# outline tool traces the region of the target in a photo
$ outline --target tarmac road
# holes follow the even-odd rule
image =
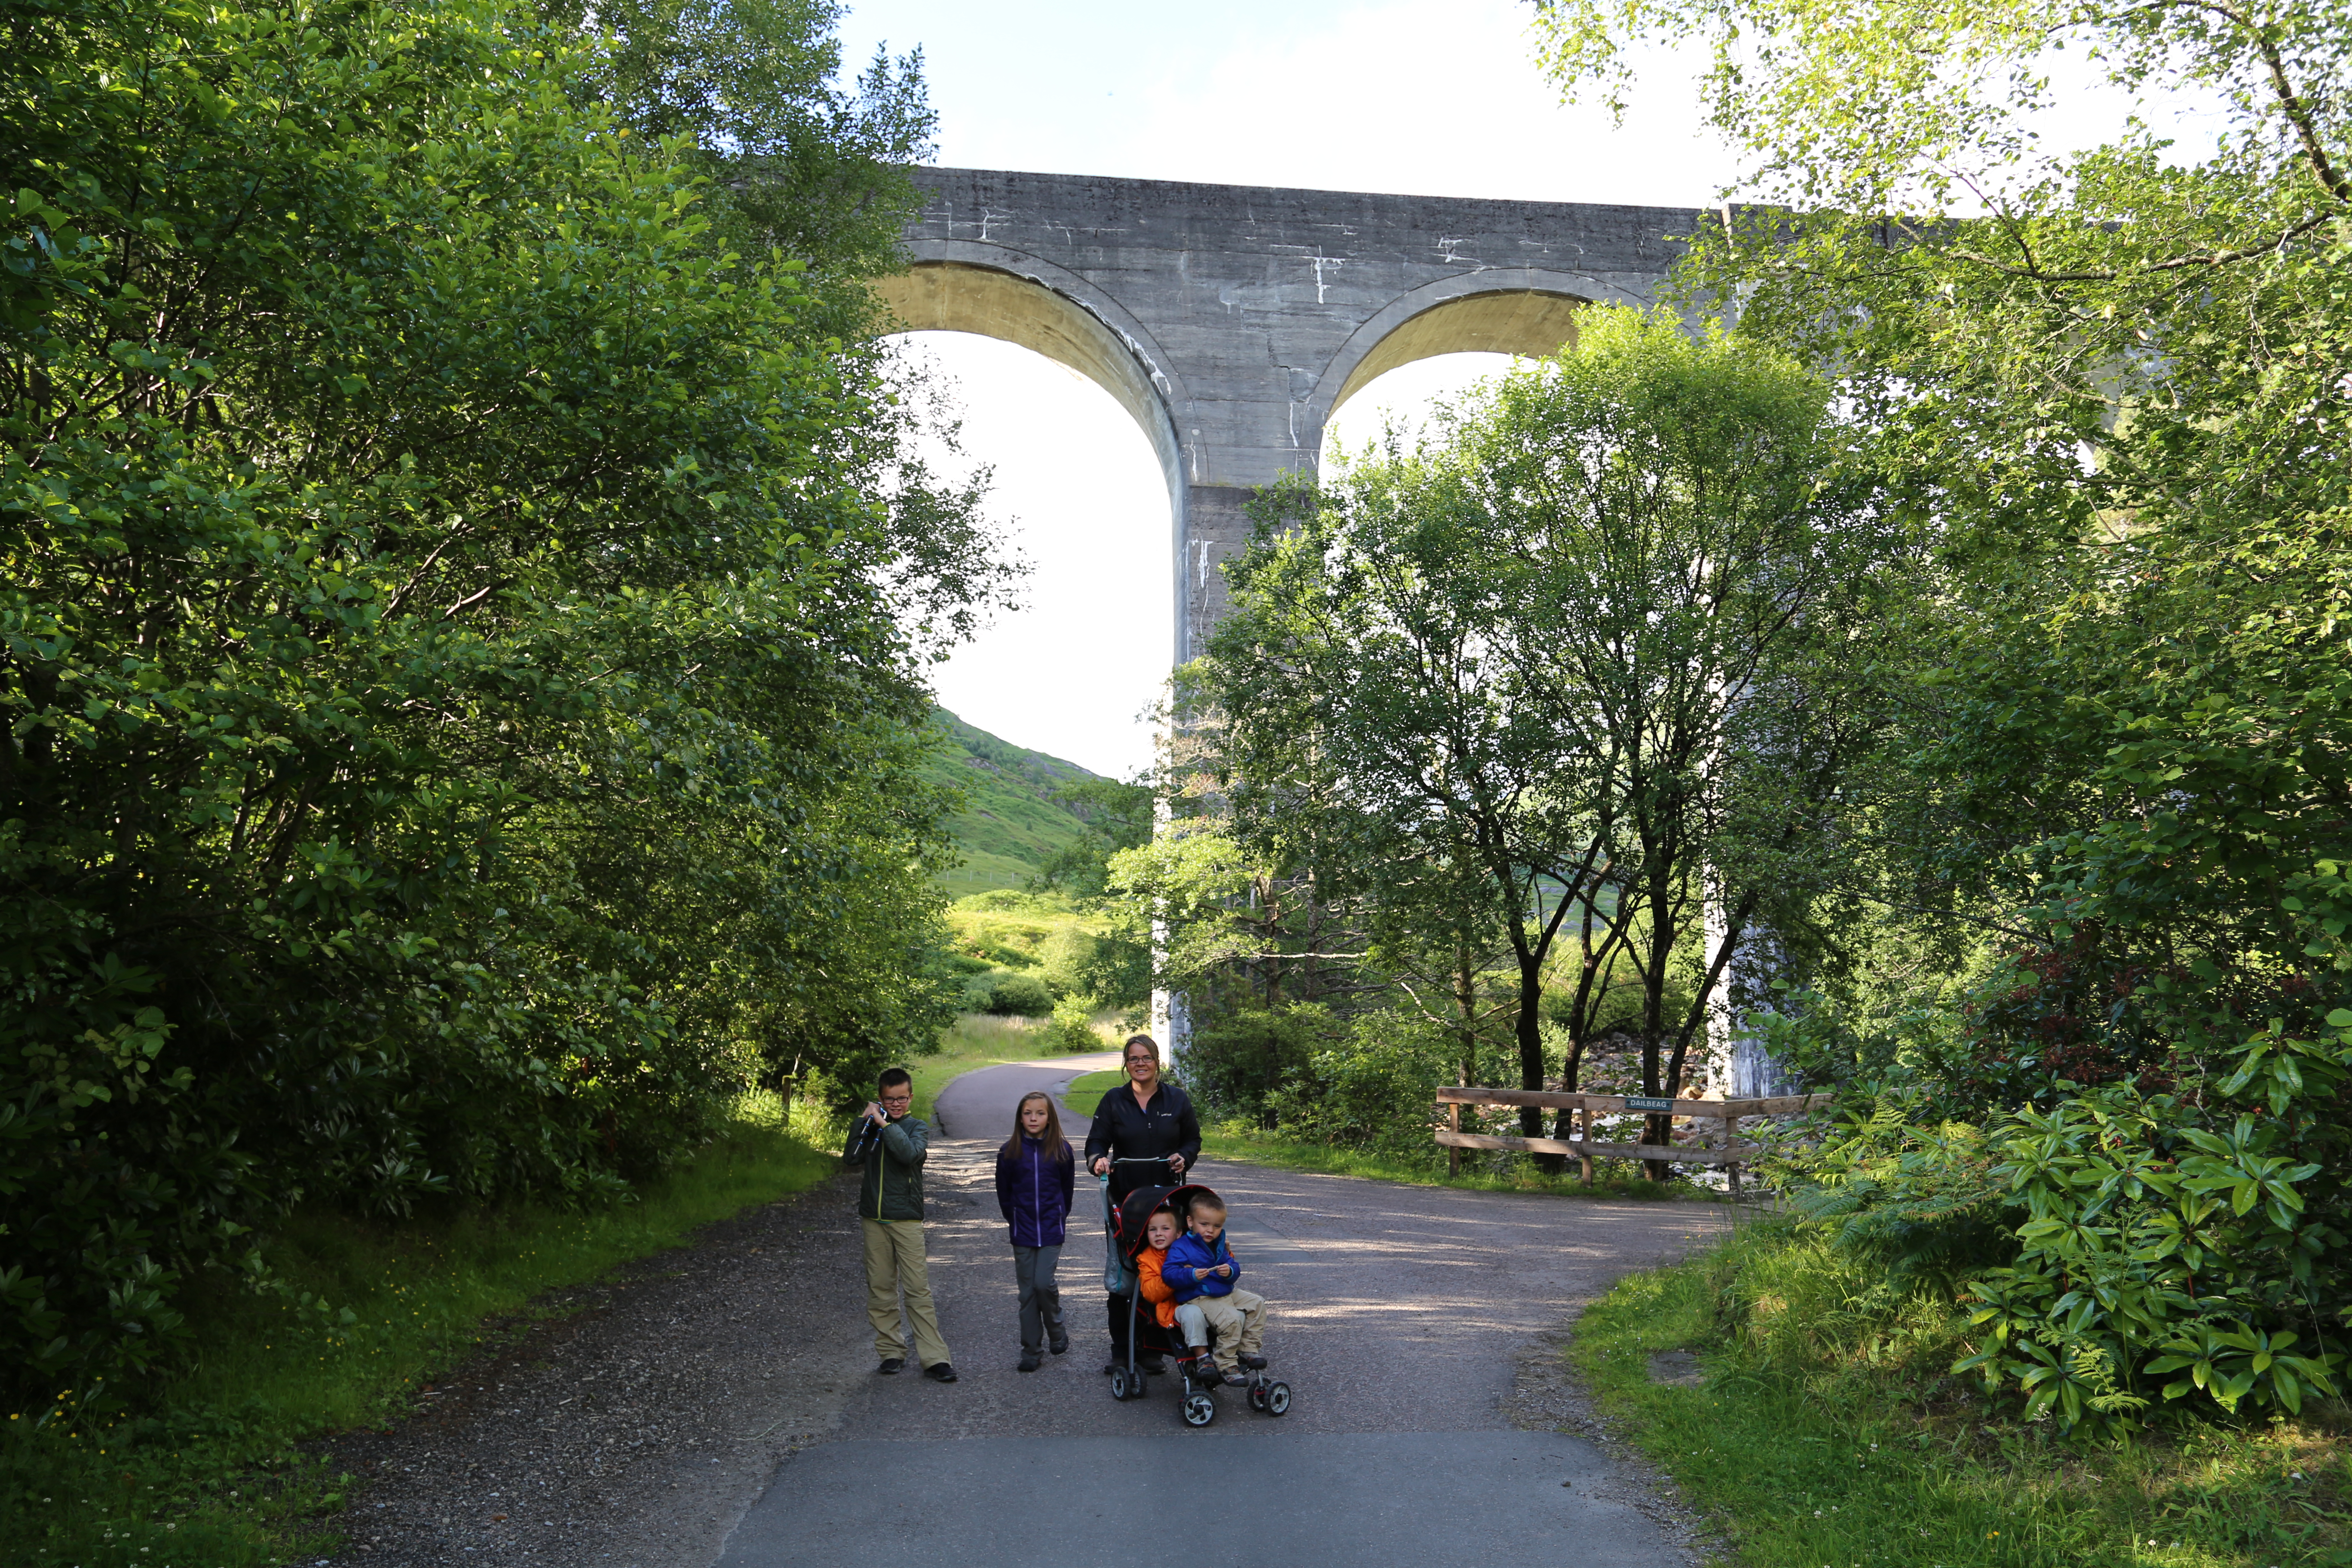
[[[1099,1187],[1084,1175],[1059,1277],[1075,1349],[1032,1375],[1018,1373],[1013,1265],[992,1194],[992,1152],[1022,1094],[1118,1063],[1105,1056],[982,1069],[949,1085],[936,1106],[943,1133],[930,1159],[930,1272],[960,1383],[868,1376],[853,1390],[835,1437],[790,1458],[728,1540],[724,1568],[842,1563],[1029,1564],[1050,1539],[1055,1562],[1125,1563],[1166,1553],[1143,1542],[1178,1519],[1201,1563],[1419,1564],[1459,1553],[1463,1520],[1504,1508],[1525,1551],[1637,1568],[1691,1560],[1628,1496],[1625,1475],[1585,1437],[1515,1428],[1505,1409],[1521,1352],[1626,1270],[1678,1255],[1721,1223],[1708,1205],[1590,1202],[1409,1186],[1206,1161],[1196,1173],[1231,1204],[1230,1237],[1248,1284],[1273,1302],[1266,1353],[1295,1395],[1283,1418],[1255,1415],[1229,1389],[1210,1428],[1182,1426],[1172,1377],[1154,1380],[1149,1398],[1116,1404],[1108,1395]]]
[[[992,1156],[1025,1089],[1117,1063],[1107,1054],[983,1069],[943,1090],[928,1178],[930,1276],[960,1382],[877,1376],[859,1268],[854,1180],[846,1177],[705,1229],[694,1242],[541,1303],[544,1313],[425,1393],[395,1427],[336,1438],[325,1456],[351,1472],[342,1563],[587,1568],[751,1568],[907,1563],[992,1568],[1044,1562],[1128,1565],[1171,1554],[1165,1531],[1177,1521],[1199,1563],[1370,1567],[1457,1558],[1479,1519],[1507,1520],[1509,1550],[1632,1568],[1694,1563],[1687,1522],[1643,1471],[1591,1442],[1577,1394],[1560,1381],[1558,1340],[1575,1312],[1624,1272],[1682,1254],[1724,1223],[1712,1205],[1564,1199],[1393,1184],[1210,1161],[1197,1173],[1232,1204],[1231,1236],[1247,1283],[1274,1304],[1265,1351],[1296,1397],[1279,1420],[1255,1414],[1229,1389],[1210,1428],[1182,1426],[1171,1378],[1127,1404],[1108,1398],[1099,1199],[1084,1178],[1060,1276],[1073,1352],[1021,1374],[1010,1247],[992,1194]]]
[[[1117,1049],[1019,1063],[1007,1063],[966,1073],[946,1084],[935,1098],[932,1119],[937,1134],[946,1140],[1000,1142],[1011,1134],[1020,1100],[1034,1089],[1049,1092],[1059,1101],[1076,1078],[1119,1067],[1122,1054]],[[1084,1144],[1087,1119],[1074,1117],[1064,1104],[1062,1119],[1065,1131],[1074,1143]]]

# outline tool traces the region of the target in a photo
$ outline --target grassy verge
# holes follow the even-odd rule
[[[1392,1156],[1299,1140],[1235,1123],[1223,1123],[1203,1129],[1202,1158],[1235,1160],[1291,1169],[1401,1183],[1471,1190],[1545,1194],[1566,1196],[1603,1196],[1669,1201],[1717,1201],[1717,1194],[1685,1184],[1651,1182],[1632,1163],[1596,1160],[1596,1179],[1588,1184],[1573,1173],[1548,1175],[1525,1156],[1496,1155],[1476,1167],[1466,1158],[1461,1176],[1448,1176],[1444,1165],[1425,1166]]]
[[[1103,1093],[1126,1082],[1127,1074],[1120,1068],[1084,1075],[1074,1080],[1063,1098],[1066,1104],[1076,1113],[1090,1117],[1095,1113]]]
[[[10,1568],[262,1568],[333,1551],[339,1542],[309,1522],[339,1506],[344,1480],[296,1446],[321,1433],[385,1423],[408,1411],[420,1386],[472,1354],[541,1293],[593,1279],[615,1265],[681,1243],[696,1227],[813,1184],[835,1170],[830,1130],[805,1106],[790,1113],[772,1096],[749,1099],[722,1135],[630,1203],[583,1213],[530,1207],[375,1226],[329,1214],[300,1214],[263,1248],[286,1292],[201,1291],[191,1304],[202,1357],[137,1415],[112,1408],[101,1391],[63,1389],[44,1411],[11,1411],[0,1446],[0,1560]]]
[[[2120,1442],[2066,1444],[2042,1426],[2024,1426],[1946,1374],[1959,1326],[1943,1303],[1892,1296],[1884,1281],[1780,1225],[1764,1223],[1681,1266],[1629,1277],[1580,1319],[1570,1357],[1645,1453],[1712,1517],[1745,1568],[2334,1568],[2352,1563],[2352,1483],[2338,1405],[2294,1421],[2237,1428],[2186,1423]],[[1702,1388],[1653,1381],[1652,1354],[1693,1350],[1706,1379]]]
[[[950,1081],[963,1073],[1001,1062],[1043,1059],[1066,1054],[1061,1037],[1055,1032],[1051,1019],[965,1014],[940,1035],[940,1052],[908,1062],[916,1096],[912,1114],[929,1119],[936,1094]],[[1114,1042],[1106,1040],[1101,1048],[1114,1048]]]

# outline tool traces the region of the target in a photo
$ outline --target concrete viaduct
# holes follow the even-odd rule
[[[1488,201],[924,167],[915,172],[926,205],[905,237],[912,268],[877,286],[904,329],[962,331],[1015,342],[1086,374],[1117,397],[1150,437],[1166,474],[1173,516],[1176,662],[1191,658],[1228,605],[1220,563],[1241,548],[1251,529],[1243,509],[1255,489],[1316,466],[1324,423],[1345,400],[1383,372],[1424,357],[1468,350],[1544,355],[1574,340],[1574,310],[1587,302],[1648,303],[1701,213],[1690,208]]]

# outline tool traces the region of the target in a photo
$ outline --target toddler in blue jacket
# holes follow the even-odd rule
[[[1265,1298],[1237,1286],[1242,1269],[1222,1236],[1226,1219],[1226,1205],[1217,1194],[1203,1188],[1191,1202],[1188,1232],[1170,1245],[1161,1270],[1162,1279],[1174,1289],[1175,1317],[1191,1347],[1207,1347],[1214,1331],[1214,1377],[1208,1382],[1241,1383],[1236,1366],[1263,1369],[1266,1363],[1260,1351],[1269,1307]]]

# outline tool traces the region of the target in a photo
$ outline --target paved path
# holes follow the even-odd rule
[[[1017,1063],[1006,1063],[963,1074],[944,1086],[935,1099],[932,1120],[940,1137],[950,1140],[975,1140],[1000,1142],[1010,1134],[1020,1100],[1033,1090],[1045,1090],[1060,1101],[1076,1078],[1119,1067],[1122,1054],[1118,1049]],[[1065,1104],[1063,1119],[1066,1133],[1076,1142],[1084,1143],[1086,1119],[1072,1117]]]
[[[1136,1568],[1171,1563],[1221,1568],[1420,1568],[1469,1558],[1481,1540],[1507,1555],[1618,1568],[1678,1567],[1686,1561],[1640,1510],[1610,1493],[1611,1464],[1580,1439],[1520,1431],[1441,1435],[1265,1435],[1202,1445],[1186,1434],[1121,1437],[1074,1436],[976,1442],[844,1441],[808,1452],[738,1531],[724,1563],[930,1568],[970,1563]]]
[[[1711,1205],[1573,1200],[1405,1186],[1210,1161],[1199,1173],[1233,1204],[1232,1236],[1250,1284],[1275,1303],[1266,1351],[1296,1397],[1279,1421],[1250,1413],[1230,1390],[1211,1428],[1183,1428],[1169,1381],[1127,1405],[1108,1397],[1098,1200],[1081,1203],[1061,1269],[1074,1351],[1020,1374],[1013,1270],[990,1180],[993,1147],[1027,1083],[1097,1068],[1074,1057],[970,1074],[940,1098],[947,1127],[988,1134],[936,1142],[929,1176],[930,1272],[961,1383],[874,1376],[847,1178],[708,1229],[693,1247],[647,1259],[559,1305],[572,1310],[454,1377],[394,1432],[339,1440],[335,1458],[355,1471],[346,1563],[573,1568],[751,1568],[898,1562],[986,1568],[1049,1562],[1129,1566],[1154,1556],[1145,1520],[1191,1515],[1212,1522],[1203,1564],[1385,1564],[1458,1557],[1469,1521],[1507,1518],[1514,1550],[1633,1568],[1677,1568],[1690,1561],[1647,1481],[1564,1426],[1570,1412],[1557,1402],[1530,1418],[1524,1378],[1555,1369],[1560,1326],[1623,1272],[1679,1255],[1721,1225]]]
[[[1024,1095],[1118,1063],[1103,1057],[995,1067],[960,1078],[938,1098],[941,1141],[932,1155],[931,1271],[961,1382],[951,1387],[870,1376],[852,1393],[835,1439],[795,1456],[731,1534],[721,1568],[836,1563],[1030,1563],[1046,1530],[1057,1561],[1109,1565],[1165,1554],[1141,1548],[1145,1514],[1199,1519],[1202,1564],[1416,1565],[1458,1554],[1463,1520],[1501,1510],[1528,1550],[1636,1568],[1685,1563],[1688,1559],[1631,1500],[1617,1467],[1583,1437],[1514,1428],[1505,1411],[1520,1353],[1626,1269],[1678,1255],[1719,1223],[1713,1209],[1684,1204],[1593,1203],[1389,1184],[1210,1161],[1198,1173],[1232,1204],[1231,1239],[1250,1284],[1275,1303],[1267,1352],[1296,1400],[1279,1421],[1252,1413],[1229,1391],[1211,1428],[1183,1428],[1170,1378],[1147,1399],[1118,1405],[1107,1396],[1099,1189],[1083,1178],[1060,1280],[1077,1345],[1034,1374],[1019,1374],[1011,1262],[990,1191],[992,1144]],[[908,1500],[904,1510],[877,1510],[877,1477]],[[1157,1489],[1171,1506],[1139,1511],[1131,1500]]]

